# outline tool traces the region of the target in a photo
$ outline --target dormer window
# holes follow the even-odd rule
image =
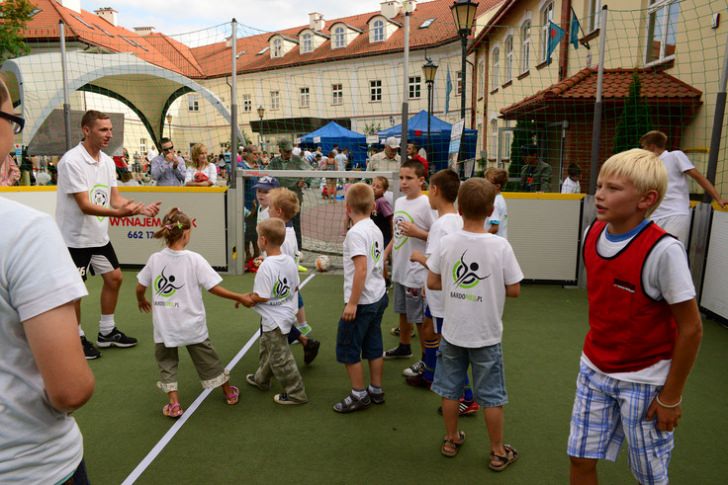
[[[283,56],[283,43],[281,39],[277,38],[273,40],[272,54],[271,54],[273,58],[278,58]]]
[[[345,33],[345,28],[342,26],[338,26],[340,27],[335,28],[333,38],[334,36],[333,43],[333,48],[342,48],[346,46]]]
[[[380,42],[384,41],[385,37],[385,28],[384,21],[380,19],[376,19],[372,24],[372,42]]]
[[[282,58],[297,45],[299,44],[299,40],[297,38],[293,38],[280,34],[273,34],[268,40],[270,51],[270,59]],[[261,51],[262,54],[265,51]]]
[[[312,51],[313,49],[313,35],[310,33],[306,33],[302,35],[301,53],[308,53]]]

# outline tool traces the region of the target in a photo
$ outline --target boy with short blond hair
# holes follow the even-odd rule
[[[486,229],[489,233],[494,234],[507,239],[508,210],[505,199],[502,194],[502,190],[508,180],[508,172],[503,169],[492,167],[486,170],[484,177],[496,187],[496,193],[493,212],[486,220]]]
[[[299,250],[295,230],[291,221],[298,213],[300,209],[300,203],[296,193],[286,188],[277,188],[270,191],[268,195],[269,209],[270,216],[282,219],[285,224],[285,239],[281,247],[282,253],[288,255],[297,262]],[[307,323],[302,295],[298,291],[298,302],[297,323],[288,335],[288,343],[300,342],[304,349],[304,364],[310,364],[316,358],[320,345],[320,341],[306,337],[312,330],[311,326]]]
[[[647,218],[659,204],[667,188],[668,178],[664,165],[655,154],[645,150],[633,149],[613,156],[603,164],[598,178],[595,198],[597,218],[587,230],[583,247],[589,305],[589,330],[583,346],[567,451],[571,461],[570,477],[572,485],[597,483],[597,460],[605,458],[614,461],[625,438],[628,442],[630,469],[639,483],[668,484],[668,463],[674,446],[673,431],[680,417],[683,388],[696,358],[702,334],[702,326],[685,251],[681,243]]]
[[[394,210],[394,237],[385,250],[385,259],[392,253],[392,275],[394,298],[394,311],[399,314],[399,345],[385,352],[384,359],[407,358],[412,356],[411,343],[413,324],[421,325],[424,317],[424,298],[423,289],[426,282],[427,270],[420,265],[409,260],[413,250],[424,252],[430,227],[435,220],[427,198],[422,192],[424,181],[424,167],[416,161],[407,161],[402,164],[400,170],[400,190],[404,195],[396,200]],[[420,343],[424,352],[424,345],[420,332]]]
[[[338,325],[336,352],[337,361],[344,364],[352,386],[351,393],[333,407],[335,412],[348,413],[368,408],[371,403],[381,404],[385,401],[382,389],[383,361],[383,347],[381,329],[381,321],[388,302],[383,274],[383,235],[369,216],[374,208],[374,192],[366,183],[357,183],[350,187],[345,197],[346,215],[351,218],[353,224],[347,233],[343,248],[344,282],[344,295],[345,307]],[[361,358],[369,360],[370,384],[365,387]]]
[[[428,290],[442,290],[445,314],[432,390],[442,397],[442,408],[446,431],[440,451],[444,456],[455,457],[465,440],[465,433],[457,430],[459,399],[464,390],[468,366],[472,368],[474,398],[483,409],[490,442],[490,469],[501,472],[518,459],[518,451],[503,442],[504,415],[503,407],[508,401],[506,389],[501,344],[503,327],[502,314],[506,296],[517,297],[520,293],[520,285],[523,275],[508,240],[489,233],[484,228],[485,219],[492,213],[497,188],[485,179],[473,178],[461,184],[458,196],[458,208],[463,220],[463,229],[442,238],[438,250],[428,258]]]
[[[284,222],[277,218],[271,218],[260,223],[257,227],[258,245],[267,255],[256,273],[253,291],[242,296],[245,307],[252,307],[261,317],[260,355],[258,368],[255,373],[246,375],[246,381],[252,386],[264,391],[269,390],[271,378],[275,378],[285,390],[274,396],[274,402],[284,405],[302,404],[308,401],[302,378],[290,349],[286,336],[294,326],[296,319],[296,296],[298,292],[299,278],[296,264],[290,256],[281,253],[281,246],[285,239],[286,230]]]

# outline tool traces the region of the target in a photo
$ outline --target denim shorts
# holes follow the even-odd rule
[[[423,321],[425,305],[422,289],[418,288],[412,288],[406,287],[394,281],[393,287],[394,299],[394,312],[400,314],[406,314],[407,323],[421,324]]]
[[[507,404],[508,398],[505,386],[504,367],[501,344],[484,347],[474,348],[461,347],[448,343],[443,337],[438,351],[433,384],[431,390],[445,399],[457,400],[462,396],[466,382],[468,365],[472,366],[473,383],[472,388],[475,400],[481,407],[495,407]]]
[[[371,304],[358,305],[355,319],[351,321],[339,320],[336,345],[336,358],[339,363],[350,364],[359,363],[362,359],[371,360],[382,357],[384,352],[381,328],[381,323],[384,312],[388,304],[388,297],[386,293],[379,301]]]

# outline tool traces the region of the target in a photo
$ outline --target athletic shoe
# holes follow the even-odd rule
[[[384,392],[377,393],[373,393],[367,389],[367,393],[370,400],[373,404],[377,405],[384,404],[385,401]]]
[[[113,346],[121,348],[126,348],[135,346],[138,342],[136,338],[126,336],[122,331],[115,327],[109,334],[105,336],[100,333],[98,335],[97,345],[100,347],[105,348]]]
[[[349,413],[366,409],[371,405],[371,401],[369,395],[365,395],[364,397],[360,399],[356,397],[352,394],[348,394],[341,402],[336,403],[333,407],[333,411],[340,413]]]
[[[306,401],[295,401],[290,399],[286,393],[282,393],[278,394],[275,394],[273,398],[274,401],[279,404],[284,405],[296,405],[305,404]]]
[[[476,402],[472,401],[469,402],[464,400],[462,397],[459,401],[458,412],[458,416],[474,416],[479,411],[480,407]],[[438,407],[438,413],[442,416],[442,407]]]
[[[408,346],[404,347],[400,344],[398,347],[388,350],[384,353],[383,358],[386,359],[404,359],[411,358],[412,356],[411,348]]]
[[[307,365],[313,362],[318,354],[320,346],[320,341],[313,339],[309,339],[304,347],[304,363]]]
[[[390,334],[394,336],[399,337],[400,335],[400,329],[399,327],[395,327],[390,330]],[[416,334],[414,329],[412,329],[411,332],[411,337],[415,337]]]
[[[421,360],[420,360],[409,367],[403,370],[402,375],[406,377],[413,377],[418,376],[424,372],[425,367],[425,363]]]
[[[93,344],[86,339],[85,336],[81,336],[80,338],[86,360],[93,360],[97,359],[101,357],[101,353],[93,346]]]
[[[306,336],[311,333],[312,329],[310,325],[307,323],[305,323],[301,325],[297,325],[297,329],[301,332],[302,335]]]
[[[410,377],[406,377],[406,383],[411,386],[415,387],[419,387],[423,388],[430,389],[432,383],[425,380],[421,374]]]

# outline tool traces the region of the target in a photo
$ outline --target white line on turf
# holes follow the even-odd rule
[[[201,404],[209,395],[213,389],[204,389],[182,415],[157,443],[137,466],[122,483],[122,485],[131,485],[135,483],[141,475],[157,457]],[[259,338],[260,333],[257,329],[244,346],[233,358],[226,367],[227,370],[231,371]],[[317,275],[313,273],[298,285],[300,290],[311,280]]]

